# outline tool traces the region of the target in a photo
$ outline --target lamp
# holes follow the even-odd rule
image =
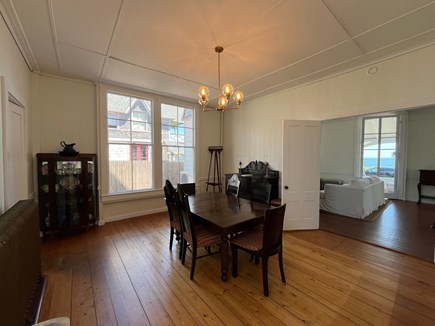
[[[234,92],[234,87],[228,83],[222,86],[222,96],[218,96],[218,102],[217,107],[207,107],[207,103],[209,102],[209,89],[205,86],[201,86],[199,89],[199,103],[202,107],[204,111],[209,110],[214,110],[221,111],[238,108],[242,102],[244,98],[244,94],[240,91]],[[218,55],[218,87],[220,90],[220,53],[222,53],[224,49],[222,46],[216,46],[215,51]],[[228,106],[231,102],[231,95],[233,102],[238,106]]]

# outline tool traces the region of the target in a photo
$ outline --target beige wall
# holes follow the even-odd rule
[[[4,162],[6,155],[3,145],[3,122],[5,117],[5,113],[8,108],[8,94],[11,94],[25,106],[26,140],[26,149],[25,147],[27,161],[25,165],[27,168],[25,172],[27,176],[27,187],[26,192],[29,198],[33,196],[32,161],[31,149],[32,145],[30,122],[32,115],[32,109],[29,104],[30,100],[30,72],[26,64],[8,30],[2,18],[0,20],[0,94],[0,180],[0,212],[3,211],[4,203],[4,172],[5,166]]]
[[[225,112],[224,130],[224,148],[228,149],[225,156],[223,165],[225,173],[234,172],[237,167],[237,162],[241,159],[244,165],[252,160],[263,160],[268,162],[273,169],[282,170],[282,141],[283,119],[294,120],[298,119],[315,120],[323,120],[409,108],[435,104],[435,45],[381,62],[328,79],[242,104],[240,110]],[[376,66],[378,70],[376,74],[372,75],[367,74],[368,67]]]
[[[32,121],[34,128],[33,136],[37,144],[34,154],[38,152],[56,152],[61,149],[59,142],[64,140],[68,143],[74,142],[76,150],[83,153],[98,153],[101,167],[101,154],[98,147],[98,117],[97,88],[93,83],[79,80],[61,78],[59,77],[34,74],[32,81],[32,103],[37,113]],[[144,215],[166,210],[162,191],[157,190],[156,192],[146,193],[139,193],[132,196],[108,196],[102,199],[100,206],[100,221],[111,221],[140,215]],[[208,146],[220,144],[220,117],[218,112],[204,112],[197,110],[197,137],[198,159],[197,181],[203,190],[207,178],[209,158]],[[106,176],[100,168],[100,186]]]
[[[34,75],[32,86],[34,90],[32,98],[37,114],[34,121],[35,127],[39,133],[37,136],[40,142],[38,152],[54,153],[62,149],[59,142],[64,141],[67,143],[76,143],[75,149],[82,153],[97,153],[97,120],[96,97],[96,89],[95,85],[89,82],[47,76]]]

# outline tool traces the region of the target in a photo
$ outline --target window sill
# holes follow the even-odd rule
[[[103,195],[101,196],[102,202],[103,203],[110,203],[121,202],[138,200],[142,199],[155,198],[163,197],[164,195],[163,190],[151,190],[153,191],[142,192],[144,191],[137,192],[133,192],[117,194],[109,194]]]

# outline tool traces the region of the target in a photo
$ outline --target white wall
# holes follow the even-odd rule
[[[26,136],[26,148],[25,148],[27,160],[24,164],[27,168],[26,172],[28,185],[26,191],[29,197],[33,195],[32,191],[33,187],[31,151],[32,141],[30,127],[30,121],[32,114],[32,109],[29,105],[30,99],[30,72],[26,64],[8,30],[3,20],[4,19],[0,19],[0,77],[2,80],[0,83],[0,92],[2,92],[2,97],[0,94],[0,187],[0,213],[4,208],[4,161],[6,154],[4,151],[4,137],[3,122],[5,117],[5,113],[8,108],[8,93],[11,94],[25,106]]]
[[[293,120],[297,119],[312,120],[325,120],[423,106],[435,103],[435,45],[397,57],[376,64],[378,70],[375,75],[367,75],[368,66],[335,77],[266,97],[244,103],[239,110],[225,113],[224,130],[224,148],[232,148],[226,153],[223,165],[225,174],[236,171],[238,159],[243,157],[243,163],[253,160],[264,160],[268,161],[272,169],[282,170],[282,140],[283,120]]]
[[[355,159],[356,143],[357,118],[345,118],[347,119],[342,119],[323,122],[321,126],[321,139],[320,162],[320,177],[326,179],[340,179],[347,182],[355,175],[354,171]]]
[[[410,111],[408,114],[408,135],[407,140],[408,144],[407,151],[407,168],[406,191],[406,196],[407,200],[416,201],[418,200],[417,184],[419,179],[419,169],[435,170],[435,106],[433,106],[428,108]],[[425,195],[435,196],[435,187],[427,186],[423,186],[422,189]],[[435,203],[435,201],[431,199],[422,199],[422,202],[428,202]]]

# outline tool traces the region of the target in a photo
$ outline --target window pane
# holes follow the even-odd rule
[[[133,190],[150,189],[152,188],[152,150],[151,146],[147,145],[137,145],[136,156],[133,162],[133,173],[134,177],[133,182]]]
[[[396,135],[394,134],[382,134],[381,137],[381,149],[388,150],[386,149],[395,150],[396,146]]]
[[[188,128],[184,128],[184,146],[194,147],[194,136],[193,129]]]
[[[379,131],[379,119],[377,118],[373,119],[366,119],[364,125],[364,134],[377,134]]]
[[[195,178],[194,179],[195,164],[194,153],[194,149],[192,148],[184,148],[184,152],[182,156],[180,154],[180,158],[182,157],[181,167],[180,176],[181,183],[187,183],[194,182]]]
[[[115,94],[108,93],[107,98],[108,112],[108,116],[115,115],[123,116],[124,120],[128,118],[128,113],[130,105],[130,98],[126,96]]]
[[[364,149],[377,149],[378,147],[378,136],[377,134],[375,135],[364,135],[364,145],[363,143]]]
[[[396,134],[397,126],[397,118],[395,117],[390,117],[386,118],[382,118],[382,133],[391,133]]]
[[[180,121],[182,121],[185,127],[192,128],[193,128],[194,115],[193,114],[193,109],[183,108],[179,108],[179,109],[181,113],[180,117]]]
[[[109,193],[119,192],[123,192],[128,191],[132,189],[132,168],[130,157],[130,145],[109,144]]]
[[[108,141],[111,142],[130,142],[131,132],[130,127],[131,129],[131,125],[129,121],[125,120],[118,120],[113,119],[111,122],[113,126],[109,125],[108,132]]]
[[[163,179],[162,181],[169,180],[175,185],[175,184],[179,183],[179,166],[178,157],[179,159],[178,151],[178,147],[170,147],[162,146],[162,153],[163,169],[162,173]]]

